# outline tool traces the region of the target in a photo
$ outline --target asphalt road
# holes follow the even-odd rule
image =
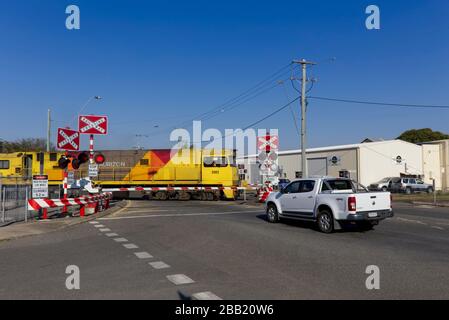
[[[0,243],[0,299],[180,299],[203,298],[244,299],[449,299],[449,209],[395,205],[395,218],[383,222],[372,231],[349,230],[328,235],[317,232],[312,224],[293,222],[271,224],[265,221],[262,208],[227,202],[180,202],[132,201],[128,207],[110,216],[97,220],[97,224],[86,223],[58,232]],[[380,271],[380,290],[368,290],[364,284],[368,276],[365,272],[368,265],[377,265]],[[80,290],[67,290],[65,284],[67,275],[65,271],[70,264],[80,268]],[[177,284],[177,280],[186,280],[192,283]]]

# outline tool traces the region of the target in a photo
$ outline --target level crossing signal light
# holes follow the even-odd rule
[[[105,156],[103,154],[99,153],[97,153],[96,155],[95,153],[94,160],[96,164],[103,164],[105,161]]]
[[[71,161],[69,157],[64,155],[65,156],[63,156],[58,160],[58,164],[59,168],[64,169],[66,169],[70,163]]]
[[[63,155],[58,161],[58,167],[61,169],[66,169],[71,162],[73,169],[77,170],[78,169],[79,169],[82,164],[88,162],[89,160],[89,154],[86,152],[82,152],[77,155],[78,156],[68,155],[69,156]]]

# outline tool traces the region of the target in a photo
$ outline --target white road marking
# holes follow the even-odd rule
[[[158,262],[150,262],[149,265],[150,265],[155,269],[164,269],[169,268],[171,267],[167,264],[161,261],[156,261]]]
[[[408,219],[398,217],[397,219],[396,217],[397,220],[406,222],[415,223],[423,225],[428,225],[428,224],[418,220]]]
[[[99,224],[93,226],[96,228],[103,228],[106,226]]]
[[[153,258],[153,256],[147,252],[135,252],[134,254],[140,259],[148,259]]]
[[[432,228],[440,230],[444,230],[444,228],[436,226],[431,226],[431,228]]]
[[[108,237],[115,237],[119,235],[116,233],[106,233],[108,234],[104,234]]]
[[[124,247],[128,249],[137,249],[138,247],[137,245],[133,244],[123,244]]]
[[[114,242],[115,241],[120,243],[121,242],[128,242],[128,240],[124,238],[114,238]]]
[[[167,278],[169,281],[176,285],[181,285],[194,283],[194,280],[193,280],[185,275],[181,274],[176,274],[174,275],[168,275]]]
[[[221,298],[211,292],[199,292],[201,293],[196,293],[192,295],[192,298],[195,300],[222,300]]]
[[[112,230],[108,228],[103,228],[98,230],[101,232],[109,232]]]
[[[95,221],[91,221],[88,223],[93,224],[97,224],[100,222]]]
[[[144,213],[150,213],[155,212],[153,213],[163,212],[176,211],[176,210],[154,209],[151,209],[147,210],[132,210],[126,211],[126,214],[135,213],[135,214]]]
[[[201,216],[222,215],[240,214],[247,213],[264,213],[264,211],[262,210],[259,210],[255,211],[241,211],[225,212],[219,213],[215,212],[207,213],[202,213],[180,214],[172,214],[150,215],[132,216],[114,217],[104,218],[100,218],[100,220],[113,220],[130,219],[147,218],[168,217],[175,217],[196,216]]]

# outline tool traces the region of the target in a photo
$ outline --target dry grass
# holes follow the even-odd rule
[[[393,194],[393,201],[403,201],[408,202],[419,201],[433,203],[434,201],[434,196],[433,194],[421,193],[417,193],[415,194],[408,195],[404,194]],[[436,198],[437,202],[449,202],[449,193],[445,193],[437,192]]]

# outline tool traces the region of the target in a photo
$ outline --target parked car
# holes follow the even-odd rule
[[[396,178],[392,180],[391,189],[394,192],[402,192],[408,194],[410,194],[416,192],[423,192],[432,193],[434,190],[433,185],[424,183],[421,179],[413,178]]]
[[[279,179],[278,185],[278,189],[281,190],[287,186],[291,181],[288,179]]]
[[[391,190],[391,184],[393,179],[396,179],[393,177],[387,177],[375,183],[369,185],[369,190],[374,191],[381,191],[385,192]]]
[[[343,178],[315,178],[295,180],[279,192],[270,193],[265,203],[268,221],[274,223],[283,218],[313,221],[317,223],[319,230],[325,233],[331,233],[336,229],[340,229],[348,223],[371,227],[377,224],[382,220],[393,216],[393,212],[391,206],[391,196],[389,192],[370,192],[364,187],[349,179]]]

